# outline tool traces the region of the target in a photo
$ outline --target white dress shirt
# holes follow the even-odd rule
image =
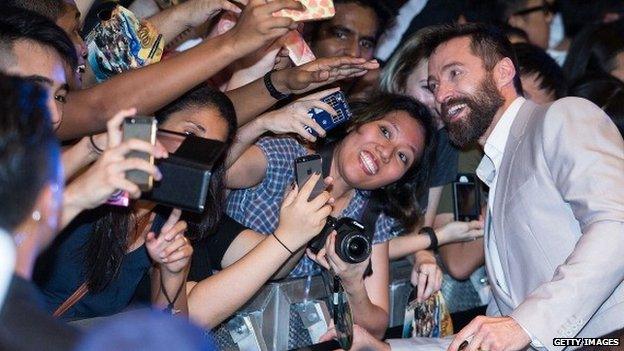
[[[498,285],[505,294],[510,293],[503,270],[497,245],[495,239],[495,233],[491,224],[491,220],[492,214],[496,211],[493,207],[498,176],[509,134],[514,120],[526,99],[522,97],[517,97],[503,114],[484,145],[484,156],[476,171],[478,177],[489,187],[488,202],[488,213],[486,219],[485,235],[486,249],[490,254],[492,266],[487,268],[492,269],[495,280],[493,283]],[[541,348],[544,346],[527,330],[521,326],[530,338],[532,346],[536,348]]]
[[[486,141],[484,148],[484,156],[476,171],[477,175],[489,188],[489,192],[487,204],[488,210],[485,231],[486,248],[491,254],[493,267],[487,267],[492,269],[496,282],[491,282],[497,284],[504,292],[508,294],[509,290],[506,283],[499,255],[498,249],[495,242],[495,234],[491,225],[491,215],[495,210],[493,207],[495,196],[496,184],[499,171],[508,137],[514,120],[525,100],[523,97],[517,97],[503,114]]]
[[[15,250],[14,243],[10,235],[1,229],[0,230],[0,311],[1,309],[9,286],[13,276],[15,263]]]

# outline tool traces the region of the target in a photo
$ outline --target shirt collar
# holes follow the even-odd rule
[[[483,182],[490,186],[494,179],[496,173],[500,167],[508,137],[510,133],[513,122],[522,105],[526,100],[522,97],[517,97],[505,111],[495,126],[490,135],[487,139],[484,146],[484,156],[477,170],[477,174]]]
[[[16,255],[12,236],[0,228],[0,311],[3,304],[10,283],[13,276],[15,261],[15,255]]]

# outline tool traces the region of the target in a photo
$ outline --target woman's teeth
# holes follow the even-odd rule
[[[368,172],[369,173],[373,175],[377,173],[378,169],[378,168],[372,156],[369,152],[363,151],[361,152],[360,153],[360,158],[364,166]]]

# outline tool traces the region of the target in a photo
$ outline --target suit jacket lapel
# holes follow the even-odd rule
[[[510,177],[517,151],[529,120],[538,106],[532,102],[527,100],[521,107],[513,122],[508,139],[506,143],[503,157],[497,178],[496,187],[496,192],[493,209],[494,213],[492,220],[492,224],[495,235],[495,240],[497,247],[507,285],[511,293],[512,286],[510,281],[508,259],[510,253],[507,249],[507,239],[503,221],[506,212],[507,200],[510,189]]]

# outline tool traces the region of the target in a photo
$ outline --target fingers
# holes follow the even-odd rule
[[[337,334],[335,328],[336,327],[331,327],[326,333],[320,337],[319,342],[319,343],[322,342],[329,341],[334,339],[337,338]]]
[[[293,183],[293,186],[291,190],[287,192],[287,193],[282,203],[282,207],[290,206],[295,200],[298,194],[298,187],[296,183]]]
[[[120,144],[123,138],[123,134],[121,130],[121,127],[125,118],[135,115],[137,111],[136,108],[129,108],[131,109],[122,110],[115,114],[107,123],[108,143],[108,147],[111,148],[116,146]]]
[[[163,226],[161,230],[161,234],[162,233],[170,231],[179,220],[181,216],[181,210],[176,208],[177,209],[173,209],[169,217]]]
[[[419,272],[418,276],[417,291],[417,301],[420,302],[424,301],[424,294],[427,283],[427,275],[422,272]]]
[[[469,229],[482,229],[484,225],[485,224],[481,221],[476,220],[468,222],[468,225]]]
[[[457,351],[462,342],[466,340],[470,342],[469,338],[473,336],[479,328],[482,323],[481,318],[483,316],[479,316],[474,319],[465,327],[458,333],[456,335],[448,349],[450,351]]]
[[[312,210],[316,211],[326,205],[329,201],[331,197],[331,196],[328,191],[323,191],[323,192],[309,202],[310,206],[311,206]]]
[[[242,11],[240,7],[226,0],[222,0],[219,7],[223,10],[227,11],[231,11],[235,13],[239,13]],[[246,0],[244,4],[246,5]],[[238,2],[242,2],[244,1],[240,1]]]
[[[130,158],[118,163],[111,165],[113,171],[117,173],[121,173],[130,170],[136,170],[143,171],[154,177],[155,180],[159,181],[162,179],[162,175],[156,166],[142,159],[134,158]]]
[[[188,244],[188,241],[183,234],[177,234],[174,239],[170,242],[168,244],[161,253],[160,255],[163,259],[167,257],[184,246]]]
[[[273,13],[284,9],[288,9],[301,11],[305,10],[305,6],[301,2],[293,0],[276,0],[270,2],[264,6],[262,10],[268,13]],[[278,18],[283,18],[281,17],[275,17]]]
[[[307,249],[306,252],[309,258],[316,262],[324,268],[326,269],[330,269],[330,266],[328,261],[327,261],[325,248],[321,248],[316,255],[311,252],[310,249]]]
[[[141,193],[140,188],[134,183],[128,180],[123,177],[116,177],[111,179],[111,183],[114,188],[118,190],[126,191],[132,199],[136,199],[140,197]]]

